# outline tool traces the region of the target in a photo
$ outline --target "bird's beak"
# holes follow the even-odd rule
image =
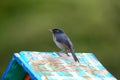
[[[48,29],[48,31],[52,32],[52,29]]]

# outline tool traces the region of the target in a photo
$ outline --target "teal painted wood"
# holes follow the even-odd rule
[[[29,74],[32,79],[33,80],[85,80],[89,79],[94,80],[117,80],[112,74],[108,72],[105,68],[97,59],[94,55],[95,54],[89,53],[76,53],[77,56],[80,62],[81,63],[75,62],[74,61],[72,57],[71,58],[71,53],[69,53],[70,57],[65,55],[66,54],[60,53],[61,57],[60,57],[54,52],[44,52],[26,51],[22,51],[22,52],[14,54],[14,57],[16,61],[20,64],[27,73],[29,73]],[[7,72],[10,68],[10,66],[8,70],[7,68]],[[8,72],[4,73],[7,74],[7,73]],[[5,75],[4,76],[5,78]]]

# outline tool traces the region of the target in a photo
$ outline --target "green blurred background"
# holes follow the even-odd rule
[[[52,39],[52,34],[47,30],[49,29],[56,28],[56,27],[64,29],[64,31],[68,34],[72,41],[75,47],[75,51],[78,52],[91,52],[95,54],[96,56],[100,61],[116,78],[120,79],[120,26],[120,0],[0,0],[0,76],[2,75],[8,64],[13,54],[13,53],[23,51],[21,50],[40,51],[59,51],[59,50],[53,42]]]

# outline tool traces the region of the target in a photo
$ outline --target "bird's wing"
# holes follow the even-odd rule
[[[64,34],[59,34],[59,36],[57,36],[56,40],[62,44],[63,44],[64,47],[68,49],[74,48],[73,47],[72,43],[69,38],[70,37],[66,37],[68,36]]]

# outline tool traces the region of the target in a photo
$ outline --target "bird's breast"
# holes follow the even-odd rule
[[[59,42],[57,40],[55,36],[53,34],[53,40],[57,46],[58,47],[62,50],[65,50],[64,46]]]

